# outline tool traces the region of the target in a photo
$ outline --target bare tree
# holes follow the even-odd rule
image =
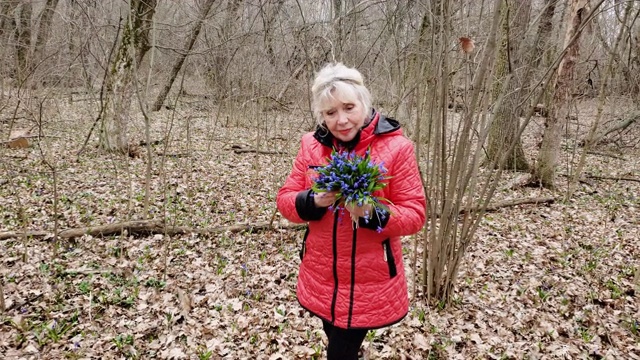
[[[47,0],[44,8],[39,18],[39,22],[35,45],[32,58],[34,65],[43,60],[42,58],[43,56],[45,46],[49,38],[52,24],[53,16],[57,7],[59,0]]]
[[[426,295],[442,304],[448,303],[451,299],[461,263],[467,248],[470,244],[488,203],[492,196],[500,173],[490,173],[488,179],[479,180],[479,168],[481,147],[486,140],[490,123],[480,110],[486,104],[482,101],[481,90],[487,86],[489,70],[494,64],[497,36],[499,32],[500,10],[503,0],[497,0],[492,10],[493,19],[481,60],[473,73],[473,84],[469,102],[459,119],[452,118],[447,111],[447,96],[452,64],[448,64],[448,55],[445,51],[440,54],[439,62],[428,76],[434,76],[440,79],[434,100],[433,112],[426,112],[430,117],[428,129],[426,175],[425,189],[427,194],[429,210],[429,223],[425,238],[426,261],[423,265],[423,290]],[[443,24],[451,21],[451,0],[441,0],[440,17],[436,20]],[[444,25],[437,34],[440,45],[449,43],[451,26]],[[464,217],[460,219],[460,212],[465,208],[474,209],[466,212]],[[482,191],[478,191],[481,182],[485,183]],[[458,128],[453,134],[451,128]]]
[[[522,82],[522,94],[530,94],[532,90],[532,80],[536,72],[542,63],[545,56],[549,51],[548,49],[553,28],[553,19],[556,7],[557,0],[545,0],[544,4],[544,8],[539,18],[538,26],[534,40],[532,41],[531,48],[528,52],[528,56],[525,62],[527,65],[524,71]],[[530,104],[534,106],[538,104]]]
[[[160,92],[151,108],[152,111],[156,111],[160,110],[174,82],[186,59],[194,45],[199,35],[202,25],[215,1],[216,0],[207,0],[203,6],[198,19],[191,32],[186,45],[183,50],[179,55],[174,64],[164,86]]]
[[[237,27],[239,15],[238,12],[242,5],[244,0],[228,0],[227,6],[222,24],[216,27],[218,45],[218,49],[213,55],[213,60],[208,70],[208,75],[211,81],[212,86],[215,91],[218,98],[223,98],[229,95],[229,86],[227,73],[230,59],[233,52],[229,43]]]
[[[532,173],[532,182],[537,183],[545,187],[551,188],[555,187],[555,175],[560,151],[562,130],[569,114],[569,108],[568,103],[571,98],[571,89],[575,75],[574,68],[580,53],[580,46],[579,39],[582,29],[583,22],[587,12],[588,0],[571,0],[568,25],[565,37],[564,47],[566,51],[557,69],[553,87],[554,93],[548,116],[545,121],[545,128],[537,161]]]
[[[275,2],[269,1],[262,2],[260,9],[263,21],[264,35],[264,44],[268,59],[272,66],[278,66],[274,48],[274,26],[283,7],[285,0],[276,0]],[[273,3],[271,7],[267,6],[271,3]]]
[[[18,21],[14,26],[15,36],[16,68],[17,78],[20,84],[25,81],[30,68],[30,60],[29,56],[31,44],[31,26],[32,8],[31,1],[27,0],[22,0],[17,8],[18,16],[17,15]]]
[[[503,3],[501,10],[502,26],[495,76],[497,80],[494,84],[493,93],[496,100],[502,93],[504,79],[510,79],[502,106],[496,110],[496,115],[490,129],[487,148],[488,161],[499,164],[495,161],[501,157],[503,153],[512,142],[516,143],[515,147],[509,154],[504,166],[508,169],[519,171],[528,171],[529,167],[518,132],[520,125],[521,104],[523,96],[522,80],[521,75],[524,71],[523,66],[523,56],[521,52],[524,35],[528,27],[531,5],[530,0],[510,0]],[[509,16],[513,12],[514,17]]]
[[[333,47],[334,55],[337,60],[342,58],[344,30],[343,31],[344,11],[344,5],[342,0],[332,0],[331,4],[333,27],[333,37],[332,35],[333,43]]]
[[[142,59],[150,47],[148,35],[150,30],[153,16],[158,0],[132,0],[129,7],[129,11],[123,31],[115,56],[111,63],[109,72],[106,99],[106,112],[102,124],[100,135],[102,149],[123,153],[129,153],[128,132],[128,126],[130,119],[130,109],[133,92],[134,69],[138,67]]]

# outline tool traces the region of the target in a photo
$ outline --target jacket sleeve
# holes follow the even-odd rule
[[[426,218],[426,200],[413,145],[409,140],[404,140],[394,151],[393,164],[389,165],[390,170],[389,175],[391,176],[385,192],[386,196],[391,202],[388,206],[392,214],[384,212],[376,214],[365,224],[363,219],[359,220],[359,225],[379,232],[388,237],[411,235],[419,231],[424,226]]]
[[[306,178],[309,164],[305,160],[305,153],[309,150],[303,138],[302,143],[295,160],[291,171],[284,184],[280,189],[277,195],[276,202],[278,209],[283,216],[290,221],[297,223],[321,219],[327,210],[326,208],[316,208],[313,197],[314,193],[310,189],[306,188]]]

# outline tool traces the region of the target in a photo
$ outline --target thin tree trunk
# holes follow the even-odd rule
[[[50,36],[50,31],[52,23],[53,16],[57,7],[59,0],[47,0],[43,11],[40,17],[37,35],[32,60],[33,58],[32,65],[36,64],[41,61],[46,43]]]
[[[23,0],[19,6],[19,11],[18,22],[15,27],[15,34],[16,42],[15,46],[16,52],[16,60],[17,78],[20,83],[24,82],[28,75],[29,66],[30,61],[29,56],[31,44],[31,24],[32,8],[31,1],[27,0]]]
[[[584,144],[584,148],[570,181],[565,199],[566,202],[571,198],[584,168],[586,160],[586,156],[594,142],[596,133],[603,115],[604,108],[606,100],[606,89],[609,80],[614,71],[613,70],[615,59],[613,53],[616,53],[619,48],[628,25],[629,16],[630,16],[633,5],[632,3],[628,3],[625,9],[622,25],[616,38],[613,49],[609,56],[607,68],[603,76],[600,80],[599,97],[599,102],[596,117],[592,125],[586,140]]]
[[[571,97],[571,89],[573,81],[573,71],[579,56],[579,41],[581,27],[588,3],[588,0],[572,0],[570,12],[570,19],[565,38],[565,47],[567,51],[558,68],[554,86],[554,93],[548,117],[546,119],[544,132],[539,154],[532,175],[532,182],[537,183],[547,188],[554,188],[556,169],[558,162],[558,156],[561,150],[561,132],[567,120],[569,109],[568,102]]]
[[[540,17],[536,37],[531,48],[527,63],[528,65],[525,69],[525,73],[522,82],[523,89],[522,94],[528,94],[533,90],[531,82],[534,74],[542,62],[543,59],[548,51],[547,49],[551,36],[553,28],[553,17],[555,12],[557,0],[546,0],[544,11]],[[538,104],[530,104],[535,106]],[[523,109],[523,113],[527,112]]]
[[[14,0],[12,1],[3,1],[0,10],[0,39],[4,35],[5,31],[8,26],[7,23],[11,24],[13,21],[9,20],[14,18],[13,14],[19,2],[18,0]]]
[[[498,80],[494,82],[493,91],[494,102],[505,91],[503,103],[497,110],[494,120],[490,128],[487,149],[487,155],[488,161],[504,168],[516,171],[529,171],[529,165],[526,159],[521,141],[519,137],[520,119],[521,110],[520,105],[523,93],[516,72],[521,72],[522,61],[520,48],[529,20],[531,4],[529,0],[510,0],[504,2],[501,9],[502,32],[496,67],[496,76]],[[502,164],[497,161],[514,141],[516,145]],[[504,90],[503,82],[508,76],[512,79]],[[510,18],[511,10],[515,11],[513,19]]]
[[[152,111],[156,111],[160,110],[177,76],[183,65],[186,58],[193,47],[198,37],[202,27],[202,25],[208,14],[215,0],[207,0],[203,7],[199,18],[192,31],[185,48],[181,53],[172,68],[169,76],[165,85],[158,95],[151,109]]]
[[[218,31],[220,44],[222,44],[217,52],[213,56],[213,60],[212,69],[209,70],[209,76],[211,77],[212,83],[218,99],[222,99],[228,95],[229,86],[227,72],[227,68],[229,60],[229,53],[231,53],[229,42],[232,34],[233,34],[238,17],[238,11],[244,0],[229,0],[228,6],[226,10],[226,14],[223,22]]]
[[[341,59],[342,57],[343,45],[342,47],[343,39],[343,10],[342,12],[343,5],[342,0],[332,0],[332,7],[333,29],[333,37],[334,47],[333,45],[334,55],[335,59]]]
[[[272,28],[278,17],[284,4],[284,0],[276,0],[274,7],[270,12],[263,11],[264,40],[264,45],[266,49],[267,57],[270,63],[274,67],[278,65],[278,60],[276,57],[273,44],[273,35],[274,29]],[[263,9],[267,4],[262,4]]]

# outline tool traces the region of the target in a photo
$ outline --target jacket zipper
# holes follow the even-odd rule
[[[332,241],[333,263],[334,289],[331,306],[331,324],[335,323],[335,310],[338,291],[338,283],[337,260],[337,231],[339,211],[335,211],[333,228]]]
[[[353,228],[352,244],[351,265],[351,272],[350,295],[349,306],[348,321],[347,328],[351,328],[352,315],[353,311],[354,297],[355,288],[356,262],[356,251],[357,229]]]
[[[387,239],[382,242],[383,252],[383,258],[385,262],[386,262],[388,266],[389,274],[390,278],[394,278],[397,274],[397,270],[395,262],[395,259],[393,255],[393,251],[391,247],[391,244],[390,239]]]

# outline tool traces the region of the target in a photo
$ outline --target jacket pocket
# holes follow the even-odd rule
[[[397,270],[393,253],[391,246],[390,239],[387,239],[382,242],[384,259],[388,266],[390,278],[394,278],[397,274]]]
[[[309,227],[307,227],[304,234],[302,244],[299,252],[300,260],[302,261],[304,257],[306,250],[306,242],[309,232]]]

